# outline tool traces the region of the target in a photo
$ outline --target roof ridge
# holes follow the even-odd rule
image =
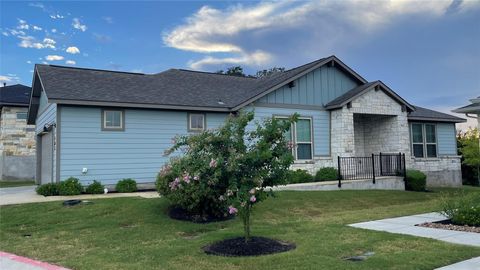
[[[194,70],[182,69],[176,69],[174,68],[169,70],[175,70],[187,72],[198,73],[207,74],[223,76],[236,77],[241,78],[254,79],[258,79],[257,77],[246,75],[248,76],[240,76],[225,74],[213,72],[201,71]]]
[[[82,70],[99,71],[104,72],[119,73],[137,75],[147,75],[143,73],[134,72],[120,71],[101,69],[91,68],[75,67],[58,65],[42,64],[37,64],[35,65],[42,66],[46,66],[59,68],[70,69],[78,70]]]

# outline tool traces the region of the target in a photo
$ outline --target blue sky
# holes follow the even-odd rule
[[[480,1],[343,1],[288,2],[200,2],[126,2],[89,2],[12,2],[0,1],[0,81],[10,84],[19,83],[30,85],[34,63],[43,63],[149,73],[157,73],[172,67],[212,71],[240,64],[250,73],[273,66],[293,67],[334,54],[368,80],[381,80],[411,103],[446,112],[456,107],[467,104],[469,98],[480,95]]]

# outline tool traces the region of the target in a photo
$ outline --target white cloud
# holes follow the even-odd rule
[[[26,21],[22,19],[18,19],[18,24],[17,29],[26,30],[30,29],[29,28],[29,26]]]
[[[72,26],[76,29],[81,30],[83,32],[85,32],[87,30],[87,26],[83,24],[81,24],[80,20],[77,18],[73,18]]]
[[[50,18],[55,19],[62,19],[65,17],[62,15],[58,14],[57,14],[50,15]]]
[[[18,46],[25,48],[29,48],[44,49],[46,48],[55,49],[55,46],[56,42],[52,39],[48,38],[44,38],[43,42],[41,42],[37,41],[34,37],[30,36],[18,36],[18,37],[21,41]]]
[[[35,31],[39,31],[43,29],[42,28],[38,26],[34,25],[32,25],[32,29]]]
[[[64,59],[64,57],[63,56],[55,55],[48,55],[44,58],[48,61],[59,61]]]
[[[28,64],[32,64],[32,61],[29,60],[25,62]]]
[[[301,2],[293,1],[263,2],[256,4],[230,6],[224,9],[220,9],[204,6],[187,18],[184,23],[164,33],[163,40],[166,45],[173,48],[209,55],[205,58],[190,63],[191,67],[202,69],[203,66],[241,63],[247,65],[254,65],[265,64],[284,52],[280,52],[281,48],[288,48],[298,53],[306,53],[314,51],[309,49],[314,46],[316,54],[321,51],[330,53],[339,46],[344,46],[352,40],[363,39],[368,35],[384,30],[401,19],[410,16],[416,16],[420,18],[438,18],[450,12],[456,0],[427,1],[413,0],[383,1],[373,0],[365,1],[344,0],[340,1],[321,1]],[[293,32],[302,32],[307,37],[302,40],[289,40],[289,34]],[[477,5],[463,1],[455,12],[462,8],[469,9]],[[222,57],[215,57],[210,54],[220,53]]]
[[[8,32],[4,31],[3,30],[2,35],[7,36],[9,36]]]
[[[76,65],[76,62],[72,60],[67,60],[65,63],[69,65]]]
[[[29,3],[29,6],[39,8],[43,10],[43,11],[47,11],[46,10],[45,6],[41,3]]]
[[[3,85],[3,83],[16,83],[20,82],[20,78],[14,74],[8,74],[6,75],[0,75],[0,82],[2,82],[2,87]]]
[[[106,16],[102,17],[103,20],[109,24],[113,24],[114,23],[113,18],[108,16]]]
[[[18,35],[25,36],[26,34],[25,32],[20,30],[21,31],[19,31],[12,29],[6,29],[9,30],[11,35],[16,36],[20,36]]]
[[[76,54],[80,53],[80,51],[77,47],[73,46],[69,47],[66,50],[66,52],[72,54]]]
[[[52,33],[56,33],[57,31],[58,30],[54,28],[52,29],[51,30]]]

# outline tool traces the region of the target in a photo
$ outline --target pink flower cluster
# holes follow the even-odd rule
[[[229,210],[228,210],[230,215],[231,213],[232,215],[237,213],[238,211],[238,209],[232,206],[229,206]]]
[[[215,168],[217,165],[217,161],[215,159],[211,159],[210,164],[209,162],[209,166],[212,168]]]
[[[183,172],[185,173],[181,176],[183,177],[176,177],[174,181],[170,182],[169,186],[171,190],[175,190],[182,187],[181,183],[182,181],[188,184],[190,183],[193,178],[194,181],[198,181],[200,180],[199,176],[193,176],[195,177],[190,176],[187,172]]]

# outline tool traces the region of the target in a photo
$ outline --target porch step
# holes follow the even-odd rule
[[[382,177],[375,177],[376,184],[373,184],[373,179],[351,180],[341,180],[342,186],[340,189],[338,186],[338,181],[328,181],[309,183],[291,184],[280,186],[275,187],[271,188],[275,191],[286,190],[308,191],[317,190],[326,190],[324,191],[333,190],[370,190],[374,189],[385,190],[405,190],[405,184],[402,177],[392,176],[386,176]]]

